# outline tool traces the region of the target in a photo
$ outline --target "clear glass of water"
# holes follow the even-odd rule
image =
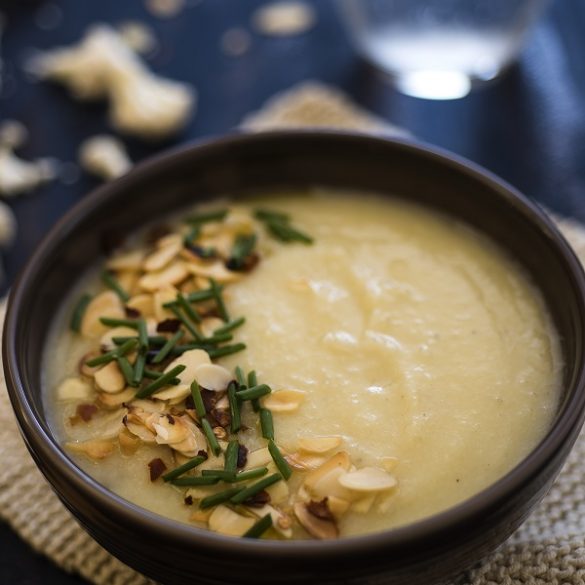
[[[527,34],[547,4],[547,0],[339,0],[343,15],[358,49],[368,60],[391,76],[398,90],[409,95],[430,99],[455,99],[467,95],[474,85],[494,79],[515,59]]]

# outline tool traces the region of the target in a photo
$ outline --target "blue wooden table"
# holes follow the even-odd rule
[[[200,94],[197,114],[179,140],[161,145],[148,145],[132,140],[126,141],[131,157],[137,161],[172,144],[230,130],[250,111],[258,109],[268,97],[305,79],[317,79],[344,89],[356,102],[412,132],[419,139],[450,149],[487,167],[554,211],[585,220],[585,0],[555,0],[528,43],[517,66],[498,82],[459,101],[431,102],[400,96],[358,59],[338,18],[334,0],[314,0],[319,23],[308,33],[294,38],[271,38],[253,34],[250,50],[240,57],[225,56],[220,47],[221,34],[233,26],[249,27],[250,16],[261,0],[191,0],[179,17],[161,21],[148,13],[140,0],[52,0],[63,12],[58,25],[45,31],[38,26],[39,13],[48,3],[30,0],[2,0],[0,6],[8,24],[3,38],[4,86],[0,94],[0,120],[13,118],[24,122],[32,136],[21,152],[25,158],[52,156],[63,161],[76,161],[78,143],[87,136],[108,131],[104,106],[78,104],[59,86],[31,83],[21,68],[31,48],[46,48],[77,41],[87,26],[97,21],[116,23],[129,20],[146,21],[155,31],[162,48],[151,61],[153,69],[194,85]],[[19,233],[13,246],[3,254],[7,275],[4,290],[8,287],[43,235],[62,214],[98,183],[84,174],[73,184],[55,182],[33,193],[10,201],[19,222]],[[0,523],[0,583],[43,585],[80,583],[80,579],[66,575],[32,552],[5,526]]]

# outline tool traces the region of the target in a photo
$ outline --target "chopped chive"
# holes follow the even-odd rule
[[[236,395],[236,382],[232,381],[228,386],[228,399],[230,408],[231,420],[231,432],[236,433],[240,430],[241,426],[241,420],[239,403],[238,399]]]
[[[208,458],[199,455],[194,457],[182,465],[168,472],[162,476],[163,480],[166,482],[174,480],[188,471],[196,467],[205,461]]]
[[[266,225],[271,234],[277,239],[284,242],[291,242],[296,241],[308,244],[314,244],[314,239],[306,234],[294,228],[288,224],[280,221],[267,221]]]
[[[221,470],[202,470],[202,477],[215,477],[222,481],[226,482],[231,483],[235,480],[235,472],[231,471]]]
[[[205,417],[201,421],[202,426],[208,442],[212,451],[217,457],[221,452],[221,448],[211,426],[209,422]]]
[[[210,278],[210,287],[214,292],[214,296],[220,316],[227,324],[230,320],[222,295],[222,291],[215,280],[216,279]]]
[[[232,248],[227,264],[228,268],[232,270],[239,270],[245,267],[246,258],[252,253],[256,244],[257,237],[256,234],[239,234],[237,237]]]
[[[195,303],[213,299],[215,296],[215,292],[211,289],[205,289],[200,291],[196,291],[187,295],[186,300],[191,303]],[[173,301],[169,301],[163,304],[163,308],[170,308],[178,305],[178,301],[174,299]],[[222,289],[221,285],[219,288]]]
[[[113,350],[102,355],[87,361],[86,364],[90,367],[94,367],[100,365],[106,364],[120,356],[125,355],[129,351],[135,347],[138,343],[137,339],[131,339],[126,342],[117,348]]]
[[[146,369],[145,367],[144,373],[144,377],[155,380],[159,378],[160,377],[162,373],[158,371],[154,370]],[[174,378],[170,380],[169,379],[169,384],[173,385],[177,385],[181,382],[179,378]]]
[[[219,335],[230,332],[239,327],[245,323],[245,317],[240,317],[240,318],[233,320],[230,322],[219,328],[214,331],[214,336]]]
[[[91,295],[85,293],[79,300],[73,312],[70,323],[70,327],[72,331],[78,332],[80,331],[82,320],[88,305],[92,299]]]
[[[196,312],[190,304],[180,292],[177,295],[177,300],[179,305],[190,319],[196,323],[199,323],[201,320],[201,318]]]
[[[145,398],[149,396],[164,386],[169,384],[172,379],[184,370],[185,370],[186,366],[182,365],[178,365],[170,370],[169,372],[163,374],[158,378],[148,385],[140,390],[136,394],[136,398]]]
[[[148,345],[163,345],[167,342],[167,338],[163,336],[148,336]],[[112,338],[112,340],[116,345],[120,345],[131,339],[138,339],[137,335],[132,337],[126,336],[121,336],[119,337],[117,336]]]
[[[199,237],[201,229],[199,225],[194,225],[187,233],[184,237],[184,245],[188,246],[192,245],[193,241]]]
[[[122,356],[126,354],[137,347],[138,343],[139,342],[135,339],[130,339],[124,343],[120,346],[114,350],[120,356]]]
[[[229,500],[244,489],[240,487],[234,487],[218,493],[208,496],[204,498],[200,501],[199,506],[201,509],[205,509],[216,506]]]
[[[130,295],[124,290],[114,275],[110,272],[106,270],[102,272],[101,277],[103,283],[115,292],[124,304],[130,299]]]
[[[144,376],[144,372],[146,361],[146,353],[142,349],[138,354],[134,367],[133,378],[133,385],[137,386],[142,380]]]
[[[263,221],[274,221],[287,222],[291,220],[289,214],[282,212],[270,210],[262,208],[257,208],[259,209],[254,210],[254,217]]]
[[[202,420],[206,414],[206,410],[203,402],[198,381],[194,380],[191,385],[191,391],[193,400],[197,414]]]
[[[224,343],[233,339],[232,335],[228,333],[224,333],[220,334],[215,334],[211,337],[205,338],[203,339],[203,343],[208,344],[213,344]]]
[[[239,492],[230,498],[230,501],[234,504],[240,504],[246,500],[259,492],[283,479],[279,473],[275,473],[255,483]]]
[[[175,315],[183,324],[191,334],[196,341],[202,341],[203,337],[199,332],[196,327],[194,323],[186,316],[182,314],[178,308],[174,306],[170,307],[170,309]]]
[[[241,367],[237,366],[235,370],[236,379],[240,388],[242,388],[242,389],[246,387],[246,380],[245,375]]]
[[[270,439],[268,443],[268,448],[274,462],[279,471],[286,481],[289,479],[292,473],[292,470],[275,443],[273,439]]]
[[[249,388],[251,388],[258,385],[257,376],[257,375],[254,369],[248,373],[247,380],[247,384]]]
[[[229,211],[227,208],[218,210],[196,214],[196,215],[187,216],[184,220],[186,223],[195,224],[200,224],[217,221],[222,221],[227,215]]]
[[[255,479],[264,476],[268,471],[268,467],[263,467],[261,468],[257,468],[246,471],[241,472],[236,474],[234,481],[237,482],[246,481],[251,479]]]
[[[273,523],[270,513],[264,516],[259,520],[249,529],[241,536],[244,538],[260,538],[268,529],[272,527]]]
[[[267,394],[271,393],[271,389],[268,385],[264,384],[260,384],[241,391],[238,391],[236,395],[239,400],[251,400],[262,397]]]
[[[119,356],[116,358],[119,367],[121,371],[124,376],[126,383],[130,386],[135,386],[134,379],[134,371],[127,358],[123,356]]]
[[[171,481],[172,484],[177,486],[192,487],[198,486],[213,485],[219,482],[221,480],[216,477],[206,477],[199,476],[195,477],[180,477]]]
[[[106,317],[100,317],[100,322],[105,325],[111,327],[118,327],[122,326],[136,328],[138,327],[138,321],[133,319],[121,319]]]
[[[246,344],[242,343],[231,345],[225,346],[218,348],[213,348],[206,351],[212,359],[222,357],[233,354],[246,349]]]
[[[239,444],[237,440],[231,440],[228,445],[225,452],[224,459],[225,459],[224,470],[235,474],[237,467],[238,454],[239,448]]]
[[[146,323],[144,319],[139,319],[137,323],[140,344],[143,348],[147,348],[149,344],[149,340]]]
[[[165,344],[158,352],[152,361],[152,363],[157,364],[162,362],[167,356],[171,350],[178,342],[182,337],[184,333],[180,328],[172,337],[167,340]]]
[[[260,411],[260,419],[262,434],[264,438],[272,440],[274,439],[274,432],[273,419],[271,411],[267,409],[261,408]]]

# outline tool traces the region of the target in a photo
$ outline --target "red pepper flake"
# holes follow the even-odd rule
[[[266,504],[270,503],[271,499],[270,495],[266,490],[262,490],[249,498],[242,503],[246,506],[257,508],[261,508]]]
[[[141,316],[141,312],[137,309],[131,307],[125,306],[125,311],[126,317],[132,319],[136,319],[140,317]]]
[[[306,507],[309,513],[318,518],[325,521],[331,522],[335,522],[335,519],[333,515],[328,506],[328,499],[326,496],[324,499],[318,502],[316,501],[312,501],[307,504]]]
[[[214,409],[217,402],[217,397],[216,392],[202,388],[201,390],[201,394],[204,406],[207,413],[211,413]]]
[[[175,421],[174,417],[170,414],[167,414],[166,417],[170,425],[175,425]]]
[[[156,331],[160,333],[161,332],[176,333],[179,329],[181,325],[181,321],[178,319],[165,319],[157,324],[157,328]]]
[[[203,450],[199,450],[197,454],[198,456],[202,457],[207,460],[208,459],[208,455],[207,451]]]
[[[213,409],[210,414],[215,420],[217,424],[216,426],[219,426],[226,429],[231,425],[231,415],[229,410],[223,409]]]
[[[189,495],[187,496],[185,496],[184,501],[185,504],[191,506],[189,505],[193,505],[193,497]]]
[[[248,449],[245,445],[240,444],[238,445],[237,468],[241,469],[245,467],[247,462],[247,455],[249,450]]]
[[[163,460],[159,458],[155,458],[148,463],[150,474],[150,478],[151,482],[155,481],[166,471],[167,467]]]
[[[76,409],[76,414],[79,418],[85,422],[89,422],[92,419],[93,415],[97,413],[99,409],[95,404],[79,404]]]

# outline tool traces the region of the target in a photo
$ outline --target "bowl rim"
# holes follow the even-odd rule
[[[585,333],[585,274],[579,260],[560,232],[541,208],[500,177],[469,160],[440,148],[409,139],[351,131],[327,129],[288,129],[253,133],[239,131],[219,136],[211,136],[172,148],[138,163],[123,177],[100,186],[84,197],[59,220],[41,241],[16,280],[10,292],[6,313],[2,347],[5,375],[10,399],[27,446],[37,458],[48,458],[61,475],[78,491],[99,504],[100,509],[109,511],[137,529],[171,538],[175,541],[193,545],[202,544],[208,550],[237,549],[247,556],[261,554],[265,560],[302,557],[314,560],[328,560],[341,554],[354,556],[383,550],[385,554],[453,531],[459,526],[494,509],[512,493],[531,481],[579,427],[585,413],[585,359],[581,360],[572,392],[568,396],[552,427],[536,446],[506,474],[484,489],[450,508],[405,525],[359,536],[347,536],[334,541],[295,540],[283,542],[270,540],[238,539],[169,519],[130,502],[101,485],[71,460],[54,437],[45,431],[35,415],[20,375],[15,341],[19,315],[23,308],[24,293],[39,267],[51,253],[51,246],[63,239],[81,218],[89,215],[105,201],[116,197],[130,184],[143,182],[150,176],[162,173],[201,152],[217,150],[250,142],[293,140],[297,138],[383,144],[407,151],[413,156],[438,162],[485,185],[518,211],[542,232],[559,253],[581,299],[580,328]]]

